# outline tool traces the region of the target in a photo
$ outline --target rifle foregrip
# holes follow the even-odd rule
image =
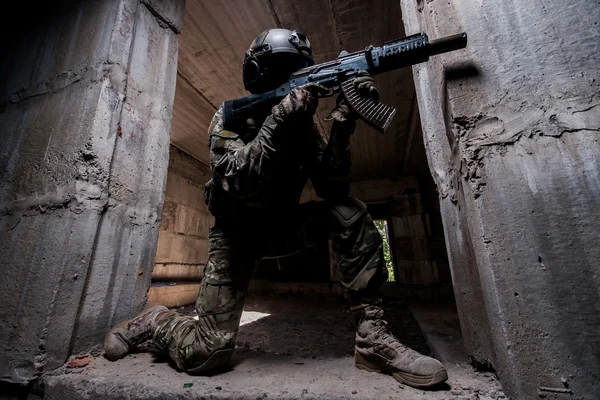
[[[382,133],[386,130],[392,121],[396,113],[396,109],[392,106],[383,103],[366,96],[362,96],[355,90],[354,79],[349,79],[341,83],[342,92],[351,108],[364,121],[378,130]]]

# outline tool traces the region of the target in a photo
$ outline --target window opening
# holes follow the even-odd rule
[[[375,225],[381,236],[383,241],[383,248],[385,264],[387,268],[388,272],[388,278],[387,282],[395,282],[395,273],[392,256],[390,250],[389,233],[388,224],[387,220],[382,219],[380,220],[374,220]]]

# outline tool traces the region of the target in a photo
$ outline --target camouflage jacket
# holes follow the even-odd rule
[[[223,112],[221,106],[213,118],[208,132],[210,137],[210,158],[212,178],[206,185],[206,199],[210,212],[216,217],[242,218],[250,213],[256,216],[283,216],[298,204],[303,189],[308,179],[312,182],[318,196],[327,200],[348,196],[349,190],[350,155],[349,140],[355,128],[355,122],[351,120],[340,122],[334,120],[328,142],[322,135],[311,118],[304,122],[280,120],[272,114],[266,117],[262,125],[250,120],[243,132],[233,132],[223,129]]]

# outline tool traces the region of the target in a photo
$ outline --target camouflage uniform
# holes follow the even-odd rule
[[[209,235],[209,257],[196,305],[199,321],[187,316],[174,314],[160,322],[153,336],[156,346],[167,352],[181,370],[202,373],[226,362],[232,354],[248,287],[255,265],[282,236],[293,236],[293,232],[281,232],[281,225],[297,227],[299,199],[307,180],[311,180],[319,197],[326,201],[310,205],[327,220],[333,250],[337,258],[342,282],[354,306],[373,303],[381,286],[388,278],[384,263],[381,238],[364,204],[357,200],[348,197],[350,162],[349,140],[355,128],[355,121],[338,115],[334,120],[329,140],[325,140],[314,124],[310,110],[293,118],[286,114],[286,107],[298,107],[293,96],[273,108],[270,116],[248,120],[246,128],[239,132],[225,131],[222,107],[216,112],[209,129],[212,178],[206,186],[206,200],[210,211],[215,217],[215,224]]]

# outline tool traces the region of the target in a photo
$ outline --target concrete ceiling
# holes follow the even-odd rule
[[[363,49],[369,44],[380,45],[385,41],[404,36],[399,1],[378,0],[187,0],[184,26],[179,38],[179,63],[172,132],[172,144],[208,165],[208,139],[207,130],[211,119],[218,106],[225,100],[246,96],[241,77],[241,68],[244,52],[256,35],[267,28],[280,27],[295,29],[307,35],[311,41],[317,63],[335,58],[342,49],[352,51]],[[377,77],[382,100],[397,107],[395,121],[383,136],[360,121],[352,141],[352,180],[388,178],[402,175],[409,133],[412,129],[414,135],[416,118],[410,118],[416,112],[414,86],[410,67]],[[328,133],[330,125],[322,120],[332,107],[335,99],[321,101],[317,124]]]

